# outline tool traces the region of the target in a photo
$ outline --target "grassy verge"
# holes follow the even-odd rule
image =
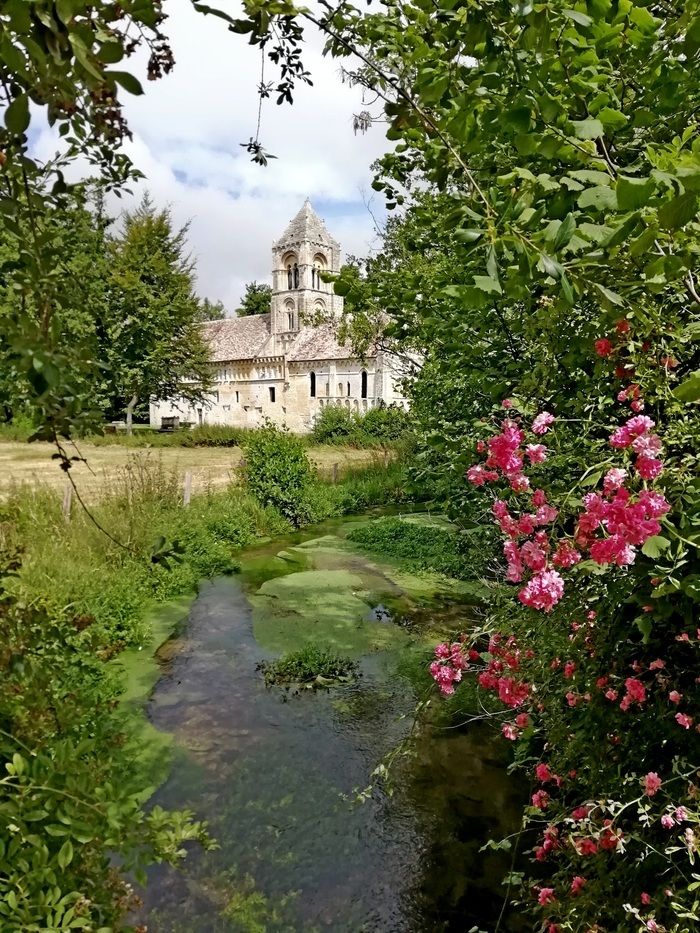
[[[79,508],[67,522],[56,490],[43,486],[16,488],[0,507],[0,768],[6,776],[0,794],[0,888],[0,928],[12,933],[33,929],[65,928],[122,929],[124,916],[135,906],[132,890],[113,862],[142,878],[141,869],[151,861],[176,863],[185,853],[188,839],[210,844],[204,827],[189,813],[167,813],[157,807],[146,810],[142,804],[169,762],[169,740],[147,724],[140,711],[159,673],[152,654],[182,616],[200,578],[235,571],[238,552],[258,537],[286,533],[291,526],[275,506],[262,504],[245,485],[232,485],[194,497],[189,507],[182,506],[180,478],[157,461],[141,457],[116,476],[89,516]],[[365,469],[335,485],[326,485],[312,472],[303,489],[305,520],[312,521],[405,498],[403,471],[397,463]]]
[[[52,612],[76,618],[100,633],[101,655],[105,660],[129,645],[140,644],[147,634],[143,619],[147,607],[194,590],[199,579],[236,571],[236,553],[259,537],[283,534],[291,527],[276,508],[262,505],[244,486],[232,485],[193,497],[190,507],[182,507],[180,477],[157,460],[135,456],[125,469],[113,476],[111,485],[89,515],[75,507],[70,523],[63,516],[60,496],[49,487],[17,487],[0,507],[0,547],[22,552],[22,569],[13,585],[25,598],[41,600]],[[378,465],[352,472],[335,486],[315,479],[308,489],[307,519],[308,523],[406,498],[403,469],[392,462],[386,468]]]

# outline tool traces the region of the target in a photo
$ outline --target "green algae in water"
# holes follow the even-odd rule
[[[268,650],[283,653],[305,645],[317,645],[356,657],[373,651],[398,647],[407,642],[407,635],[395,626],[380,626],[365,620],[371,603],[359,594],[364,592],[365,581],[358,575],[345,570],[309,570],[266,581],[250,598],[253,609],[253,633],[260,645]]]
[[[475,924],[487,929],[500,910],[499,879],[508,866],[502,855],[478,852],[490,833],[497,838],[517,828],[520,799],[494,746],[501,744],[484,730],[443,732],[428,721],[419,730],[413,756],[398,762],[391,799],[380,792],[361,806],[353,805],[354,791],[367,786],[372,769],[407,735],[415,705],[414,678],[427,655],[428,639],[443,624],[469,626],[470,606],[451,606],[445,622],[443,599],[454,592],[443,577],[439,582],[369,558],[328,535],[304,542],[297,536],[287,542],[281,559],[272,548],[243,563],[242,583],[250,590],[246,601],[236,580],[205,584],[191,615],[188,647],[156,691],[151,711],[155,724],[176,734],[189,765],[180,760],[155,802],[168,807],[189,807],[209,823],[222,848],[216,852],[192,851],[181,870],[154,868],[143,919],[155,933],[313,933],[324,930],[352,933],[463,931]],[[358,658],[363,674],[361,681],[281,702],[281,692],[267,690],[254,666],[263,658],[307,644],[328,648]],[[370,619],[370,610],[381,601],[395,614],[414,613],[415,624],[402,628],[390,622]],[[160,695],[193,697],[192,702],[159,702]]]
[[[171,763],[173,751],[173,736],[156,728],[146,717],[145,712],[152,690],[163,674],[157,653],[186,623],[189,610],[195,597],[191,594],[170,601],[151,612],[147,618],[144,628],[147,633],[141,646],[127,649],[110,663],[123,671],[123,691],[121,697],[121,711],[128,722],[127,733],[131,738],[130,749],[133,779],[141,788],[140,799],[145,800],[151,795],[154,789],[166,779]]]

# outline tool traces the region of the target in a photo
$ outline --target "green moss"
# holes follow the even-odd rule
[[[393,625],[384,625],[366,621],[371,604],[363,577],[345,570],[309,570],[269,580],[252,596],[254,633],[257,640],[266,649],[277,652],[289,651],[311,644],[326,647],[355,657],[375,651],[399,646],[406,641],[407,635]]]
[[[142,647],[129,649],[123,652],[110,665],[122,671],[123,692],[121,696],[121,710],[126,722],[126,731],[129,736],[131,756],[134,775],[142,789],[140,796],[142,800],[147,800],[154,788],[166,778],[172,759],[173,737],[156,729],[146,717],[144,712],[153,688],[161,676],[162,671],[156,655],[158,648],[170,639],[184,623],[194,598],[193,594],[172,600],[152,611],[146,618],[144,643]]]

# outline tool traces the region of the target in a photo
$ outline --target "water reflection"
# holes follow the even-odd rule
[[[517,825],[519,797],[504,768],[499,743],[480,731],[460,732],[422,726],[412,756],[401,760],[394,774],[394,794],[376,792],[364,805],[354,802],[355,790],[365,787],[375,765],[408,734],[415,698],[408,681],[398,675],[395,652],[377,652],[360,659],[362,678],[327,692],[306,691],[297,696],[265,687],[255,666],[269,655],[254,640],[251,607],[243,590],[275,575],[262,557],[250,563],[247,579],[220,579],[203,585],[177,652],[168,652],[163,674],[151,701],[150,714],[155,726],[174,734],[180,748],[171,776],[153,800],[166,807],[189,807],[208,822],[221,848],[206,854],[195,848],[180,871],[157,867],[151,873],[143,915],[150,933],[193,931],[340,931],[467,931],[474,923],[491,930],[501,907],[500,881],[505,867],[502,856],[478,852],[488,834],[503,835]],[[282,574],[302,568],[283,557],[274,566]],[[392,626],[390,609],[379,605],[390,616],[375,623]]]

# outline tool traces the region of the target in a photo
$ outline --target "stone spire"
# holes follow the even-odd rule
[[[325,246],[329,245],[339,248],[339,244],[330,235],[324,223],[315,211],[308,196],[299,211],[288,225],[276,245],[280,247],[307,241]]]
[[[271,330],[279,350],[286,350],[306,321],[336,316],[342,309],[342,298],[334,294],[332,285],[321,278],[322,273],[340,271],[340,244],[333,238],[307,198],[301,208],[272,247],[272,270]]]

